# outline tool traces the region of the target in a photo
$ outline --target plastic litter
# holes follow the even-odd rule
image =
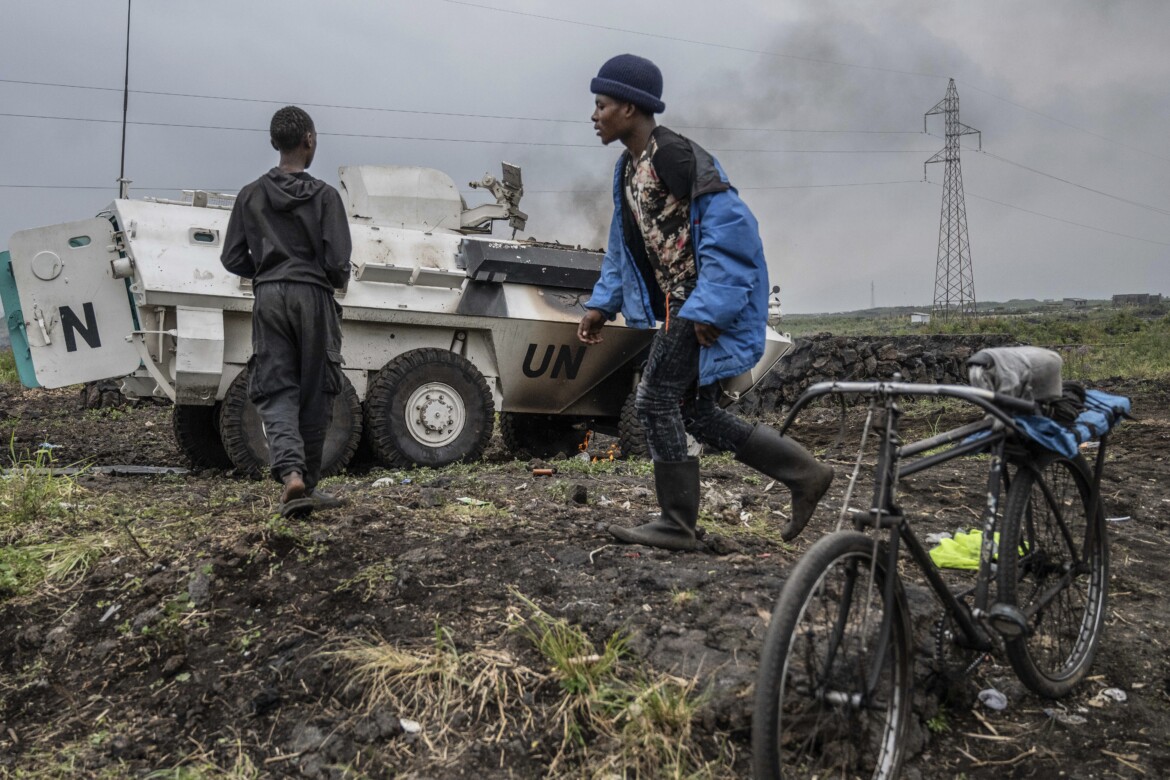
[[[488,501],[467,497],[460,497],[456,499],[459,502],[469,506],[485,506],[489,504]]]
[[[1115,517],[1107,518],[1107,522],[1115,523],[1120,522],[1125,522],[1131,520],[1131,516],[1121,516]]]
[[[1127,695],[1124,690],[1117,688],[1108,688],[1101,691],[1100,694],[1103,698],[1107,698],[1117,702],[1123,702],[1127,701]]]
[[[948,539],[952,538],[952,534],[944,531],[945,532],[940,532],[928,534],[925,538],[925,543],[929,545],[937,545],[944,539]]]
[[[1001,692],[994,688],[990,688],[979,691],[978,699],[983,705],[989,709],[996,711],[1002,711],[1006,709],[1008,704],[1007,697]]]
[[[374,481],[372,484],[373,487],[386,487],[394,484],[394,480],[389,477],[383,477]]]
[[[401,719],[399,721],[404,733],[411,734],[421,733],[421,725],[416,721],[409,719]]]

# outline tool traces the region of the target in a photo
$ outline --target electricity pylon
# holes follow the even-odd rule
[[[928,116],[943,114],[945,122],[945,148],[933,155],[924,165],[932,163],[945,162],[945,168],[932,317],[948,321],[951,316],[976,316],[976,302],[960,161],[960,137],[969,134],[979,135],[979,146],[981,150],[981,132],[959,122],[959,99],[954,79],[950,79],[945,97],[924,115],[924,133]]]

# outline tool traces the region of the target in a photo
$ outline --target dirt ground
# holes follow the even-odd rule
[[[98,553],[72,573],[23,593],[0,592],[0,777],[346,777],[615,777],[611,738],[583,730],[574,749],[558,756],[564,735],[560,691],[547,662],[515,623],[533,607],[582,630],[598,650],[616,631],[629,638],[624,662],[644,673],[671,673],[705,694],[684,735],[700,760],[694,776],[743,777],[750,775],[751,692],[762,638],[776,595],[798,554],[834,524],[851,464],[847,451],[830,448],[840,426],[838,409],[807,410],[793,432],[838,468],[831,498],[793,546],[777,540],[788,493],[723,455],[704,459],[703,521],[712,550],[681,555],[612,544],[604,525],[640,521],[656,508],[646,463],[560,461],[553,477],[533,477],[531,463],[509,459],[496,438],[484,463],[438,470],[351,473],[327,483],[349,506],[288,525],[273,515],[277,486],[220,472],[120,476],[92,468],[111,465],[186,466],[171,437],[170,408],[158,405],[82,411],[76,390],[37,391],[0,388],[0,430],[17,459],[48,443],[56,465],[89,463],[63,510],[37,526],[38,543],[54,536],[87,536]],[[1003,659],[991,659],[974,670],[957,699],[921,702],[913,731],[920,748],[904,770],[905,778],[1170,777],[1170,629],[1164,583],[1170,549],[1163,539],[1170,512],[1170,385],[1114,382],[1098,386],[1132,397],[1136,415],[1113,436],[1103,490],[1113,560],[1107,628],[1090,680],[1060,703],[1028,694]],[[437,635],[465,658],[505,659],[492,668],[524,689],[509,713],[482,706],[444,707],[440,699],[376,705],[335,652],[352,640],[375,637],[407,650],[434,647]],[[922,532],[972,527],[981,499],[980,462],[971,458],[906,480],[904,505]],[[908,410],[908,426],[921,437],[974,417],[956,405],[923,403]],[[929,601],[914,596],[920,648],[931,649]],[[1006,694],[1007,709],[995,712],[973,702],[988,687]],[[33,530],[3,524],[4,544],[26,543]],[[846,428],[858,429],[859,410],[849,411]],[[1107,688],[1124,691],[1124,702],[1102,694]]]

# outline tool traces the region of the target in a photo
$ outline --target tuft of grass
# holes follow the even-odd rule
[[[53,472],[56,466],[55,459],[50,449],[40,448],[33,453],[25,452],[17,453],[14,436],[10,441],[9,451],[12,464],[3,477],[0,495],[0,532],[9,536],[23,527],[33,525],[45,520],[59,518],[70,511],[74,497],[82,491],[77,482],[78,474],[68,475]]]
[[[514,594],[529,611],[528,618],[513,615],[513,628],[530,640],[541,655],[551,666],[564,691],[570,695],[595,695],[605,681],[613,675],[622,656],[627,651],[628,639],[617,633],[609,638],[600,652],[596,650],[588,636],[578,627],[561,618],[552,617],[529,599],[514,590]]]
[[[16,367],[15,357],[11,345],[9,347],[0,351],[0,384],[7,386],[20,386],[21,384],[18,371]]]
[[[610,761],[615,771],[635,772],[635,776],[649,776],[667,778],[690,778],[715,772],[715,766],[706,764],[694,746],[692,736],[693,723],[708,696],[696,692],[698,678],[686,679],[663,675],[654,678],[643,678],[618,691],[609,711],[620,750]]]
[[[558,681],[563,696],[554,713],[560,732],[560,745],[547,770],[550,775],[566,774],[562,764],[587,766],[589,777],[678,778],[715,777],[724,774],[726,761],[706,761],[692,738],[693,722],[708,697],[697,692],[699,676],[688,680],[668,675],[647,673],[624,662],[629,639],[615,632],[598,651],[581,628],[551,616],[530,599],[513,590],[524,610],[512,613],[512,628],[528,638],[552,669],[552,677]]]
[[[347,686],[360,690],[366,713],[385,708],[404,718],[415,720],[421,725],[420,739],[431,751],[444,751],[454,735],[452,723],[460,722],[485,726],[492,736],[487,741],[494,742],[511,736],[509,732],[526,733],[535,728],[536,720],[531,707],[532,691],[543,677],[515,661],[507,651],[482,646],[462,653],[457,650],[450,632],[436,625],[434,640],[428,648],[404,649],[375,636],[344,641],[339,649],[326,651],[325,655],[336,659],[349,668]]]
[[[57,540],[35,544],[10,544],[0,548],[0,594],[19,595],[31,592],[44,583],[76,581],[88,573],[93,563],[106,552],[115,548],[114,544],[100,534],[91,534],[79,537],[64,537]]]
[[[396,580],[395,568],[392,559],[387,559],[361,568],[355,576],[339,583],[334,592],[357,592],[362,603],[366,603],[381,590],[394,584]]]
[[[232,745],[235,752],[224,757],[225,763],[222,765],[216,761],[215,751],[204,748],[186,757],[174,767],[152,771],[144,776],[145,780],[257,780],[265,776],[246,752],[238,736]]]

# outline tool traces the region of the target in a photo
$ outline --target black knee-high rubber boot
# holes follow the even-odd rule
[[[660,516],[648,523],[631,528],[612,525],[608,529],[613,536],[625,543],[639,544],[671,550],[693,550],[700,546],[696,534],[696,528],[699,504],[699,461],[695,459],[676,462],[654,461],[655,488],[661,511]]]
[[[789,541],[796,537],[807,524],[820,500],[827,491],[833,479],[834,473],[832,468],[820,462],[799,444],[766,425],[757,424],[749,437],[736,454],[738,460],[787,486],[792,493],[792,518],[781,531],[782,539]]]

